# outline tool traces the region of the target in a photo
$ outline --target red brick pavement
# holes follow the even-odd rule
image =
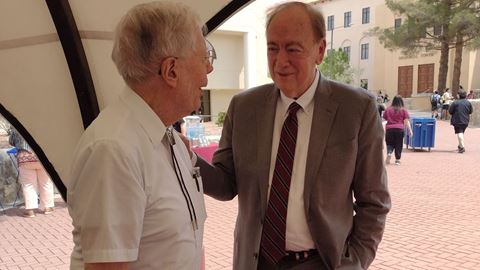
[[[462,154],[456,153],[457,141],[451,126],[445,121],[438,121],[437,126],[436,147],[430,152],[414,152],[407,149],[402,156],[402,166],[388,165],[389,187],[391,192],[393,208],[388,217],[387,226],[377,257],[371,269],[480,269],[480,210],[480,175],[478,170],[480,163],[480,128],[468,128],[465,134],[466,142],[466,152]]]
[[[2,215],[0,215],[0,270],[35,269],[68,269],[70,252],[73,246],[71,233],[72,227],[65,203],[59,197],[56,201],[56,210],[50,215],[45,215],[37,212],[35,218],[23,218],[21,209],[9,209]]]
[[[387,227],[375,261],[370,269],[379,270],[432,269],[449,269],[476,270],[480,269],[480,186],[480,173],[478,169],[480,162],[480,128],[469,128],[466,133],[466,151],[463,155],[456,153],[456,138],[453,133],[453,128],[444,121],[439,121],[437,125],[436,145],[431,152],[404,150],[401,166],[389,165],[387,169],[389,176],[389,184],[394,207],[388,217]],[[25,269],[67,269],[71,247],[71,223],[65,205],[58,201],[56,211],[50,216],[39,214],[34,218],[28,219],[21,217],[19,209],[8,209],[5,215],[0,215],[0,270]],[[236,200],[228,202],[219,202],[206,197],[208,216],[205,235],[206,259],[206,269],[211,270],[231,269],[234,224],[236,216]]]

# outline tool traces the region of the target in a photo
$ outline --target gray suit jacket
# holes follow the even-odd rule
[[[377,112],[375,98],[366,91],[325,79],[321,75],[314,99],[314,113],[307,157],[304,194],[305,213],[311,234],[324,264],[324,269],[366,269],[374,259],[377,247],[382,237],[387,213],[390,208],[390,198],[387,188],[387,177],[383,161],[382,149],[384,132]],[[263,220],[266,212],[273,125],[279,91],[274,85],[268,84],[239,93],[232,100],[225,119],[221,140],[211,165],[199,158],[197,164],[201,169],[205,193],[219,200],[231,200],[238,194],[238,214],[235,231],[233,269],[250,270],[257,267]]]

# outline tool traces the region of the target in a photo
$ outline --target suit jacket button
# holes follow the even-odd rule
[[[256,261],[258,258],[258,253],[254,253],[253,256]]]

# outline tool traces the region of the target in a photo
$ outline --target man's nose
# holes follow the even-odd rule
[[[280,49],[277,54],[276,57],[276,64],[278,67],[282,67],[288,64],[289,62],[289,57],[287,51],[283,49]]]

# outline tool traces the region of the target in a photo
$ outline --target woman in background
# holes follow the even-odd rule
[[[409,136],[412,136],[412,132],[409,119],[410,117],[408,111],[404,107],[403,98],[398,95],[393,98],[392,104],[384,111],[383,118],[387,121],[386,126],[386,130],[385,137],[387,148],[387,154],[386,163],[390,164],[392,153],[395,152],[395,165],[400,165],[401,153],[402,153],[404,132],[406,127]]]
[[[9,143],[17,149],[17,159],[19,170],[19,182],[21,183],[25,204],[25,208],[24,217],[35,217],[34,209],[38,208],[42,210],[44,214],[49,214],[53,212],[54,202],[54,186],[49,176],[38,159],[24,139],[15,129],[11,128],[9,134]],[[40,208],[38,203],[38,191],[40,194]]]

